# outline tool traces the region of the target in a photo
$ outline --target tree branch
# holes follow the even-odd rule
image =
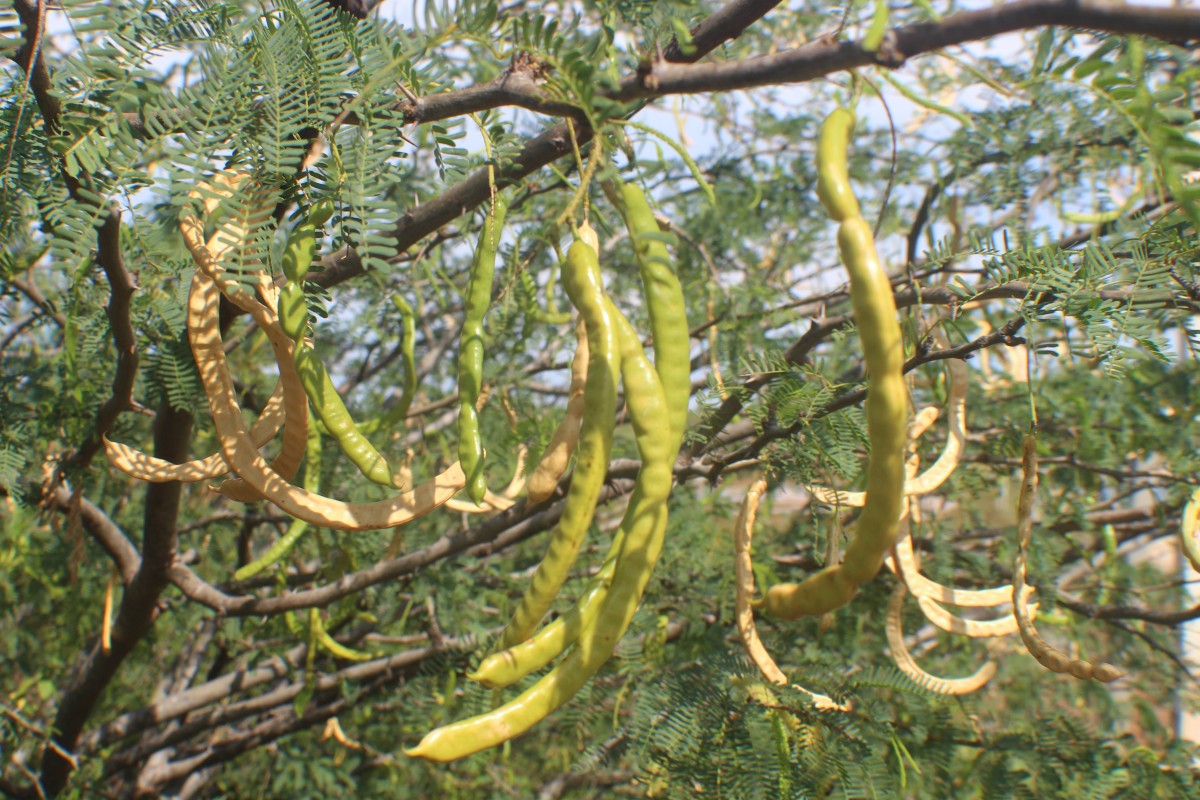
[[[503,106],[513,106],[552,116],[575,117],[580,115],[580,109],[575,105],[555,99],[543,91],[544,65],[527,54],[522,54],[515,58],[512,64],[494,79],[486,83],[458,90],[425,96],[401,102],[400,107],[407,123],[416,124],[461,116]]]
[[[96,641],[82,658],[60,700],[54,726],[56,744],[68,753],[75,750],[83,727],[120,665],[148,631],[158,612],[158,600],[168,584],[168,570],[175,557],[177,516],[181,495],[181,483],[160,483],[149,485],[146,494],[143,527],[142,562],[126,589],[113,627],[110,649],[105,653]],[[191,416],[165,405],[156,414],[154,426],[155,456],[177,463],[186,460],[191,429]],[[43,756],[42,781],[48,795],[57,795],[65,785],[73,766],[70,761],[53,748],[48,748]]]
[[[141,565],[141,558],[136,548],[123,532],[103,510],[85,498],[80,498],[81,520],[84,528],[101,546],[113,560],[120,574],[122,582],[127,585],[132,581]],[[72,491],[64,485],[57,486],[50,498],[57,510],[67,513],[70,509]]]
[[[105,220],[97,229],[97,262],[105,274],[111,289],[109,304],[106,309],[117,350],[117,368],[114,376],[112,394],[101,406],[97,414],[96,427],[92,435],[65,463],[66,467],[80,469],[87,466],[101,446],[101,437],[110,430],[118,415],[131,407],[133,386],[138,362],[135,337],[129,316],[131,298],[135,287],[124,265],[120,244],[121,218],[119,208],[111,205],[101,215]],[[47,0],[14,0],[14,7],[26,29],[28,38],[19,55],[31,51],[37,55],[32,64],[21,64],[28,71],[27,76],[47,132],[51,134],[58,132],[61,126],[61,104],[52,91],[51,77],[43,59],[39,39]],[[61,172],[65,184],[73,199],[87,205],[97,205],[93,195],[79,191],[91,179],[83,172],[83,180],[67,172],[64,165]]]
[[[392,231],[399,251],[403,252],[426,236],[489,199],[491,195],[489,169],[484,167],[432,200],[406,213]],[[695,61],[736,36],[779,2],[734,0],[694,28],[694,50],[686,54],[671,48],[667,51],[681,62]],[[497,188],[512,185],[572,151],[567,126],[560,123],[527,142],[509,167],[496,175]],[[327,288],[363,273],[365,267],[355,253],[344,250],[322,259],[322,270],[308,278]],[[576,124],[575,137],[579,147],[590,141],[593,133],[586,125]],[[438,101],[444,107],[454,107],[455,101],[445,98]]]
[[[305,676],[296,679],[237,703],[222,704],[203,712],[189,713],[186,723],[174,729],[145,737],[135,745],[112,756],[106,765],[110,773],[138,765],[159,750],[189,739],[204,731],[226,726],[256,714],[262,714],[291,704],[306,686]],[[426,660],[449,650],[471,650],[479,645],[475,636],[446,637],[440,645],[436,644],[349,666],[317,677],[315,689],[317,693],[338,690],[348,681],[363,681],[384,676],[394,677],[398,674],[409,674]],[[248,687],[238,685],[235,690],[246,691]]]
[[[877,64],[893,68],[899,67],[910,57],[1015,31],[1051,26],[1068,26],[1115,33],[1144,35],[1172,41],[1200,39],[1200,12],[1191,9],[1154,7],[1096,0],[1022,0],[1004,5],[950,15],[937,22],[922,22],[889,30],[877,52],[866,51],[861,42],[838,42],[826,36],[784,52],[737,61],[685,65],[659,61],[642,68],[637,74],[624,80],[615,98],[621,102],[677,94],[711,93],[771,85],[807,82],[829,74]]]

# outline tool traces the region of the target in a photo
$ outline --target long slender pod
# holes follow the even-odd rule
[[[823,123],[818,142],[819,159],[818,194],[830,216],[839,221],[838,247],[850,279],[850,293],[870,384],[866,402],[866,412],[870,453],[867,469],[866,502],[841,564],[829,566],[801,583],[776,585],[767,592],[762,604],[767,613],[785,618],[827,613],[850,602],[857,585],[875,576],[895,541],[903,507],[905,475],[904,454],[908,403],[902,375],[903,349],[892,288],[876,252],[870,226],[858,214],[858,206],[847,178],[846,151],[854,117],[848,109],[838,108]]]
[[[938,488],[956,469],[961,459],[966,439],[966,400],[968,381],[968,372],[964,363],[957,359],[948,359],[946,363],[948,379],[948,414],[947,439],[936,461],[920,474],[905,480],[904,491],[905,496],[928,494]],[[843,492],[820,486],[805,486],[818,502],[833,505],[861,507],[865,504],[865,495],[861,492]],[[910,441],[914,438],[910,433]]]
[[[316,226],[328,219],[333,210],[331,202],[321,201],[314,205],[308,217],[290,233],[283,258],[283,269],[287,281],[280,295],[280,326],[295,343],[292,356],[301,385],[318,418],[346,456],[370,481],[386,486],[395,485],[389,464],[359,428],[338,392],[323,362],[305,338],[307,326],[307,310],[301,283],[314,259],[316,240]]]
[[[761,495],[766,491],[767,483],[760,477],[749,488],[741,506],[734,530],[736,590],[735,602],[736,624],[747,654],[766,680],[775,684],[782,685],[787,683],[787,679],[768,652],[760,639],[754,622],[751,601],[755,592],[751,547],[754,524]]]
[[[368,503],[345,503],[293,486],[262,459],[247,432],[235,399],[233,383],[225,357],[219,324],[219,294],[215,281],[201,269],[194,273],[188,300],[188,332],[193,354],[208,400],[223,454],[229,464],[254,490],[289,514],[317,525],[343,530],[369,530],[395,527],[425,514],[444,503],[465,485],[464,475],[457,462],[428,483],[395,497]]]
[[[106,437],[103,442],[110,465],[137,479],[153,482],[194,482],[221,477],[229,472],[229,466],[219,452],[204,458],[177,464],[153,457],[127,445],[109,441]],[[218,229],[207,242],[208,260],[200,267],[209,269],[212,276],[239,306],[254,301],[237,285],[223,280],[218,264],[223,255],[238,244],[253,221],[249,219],[250,212],[244,212]],[[250,433],[258,447],[269,443],[285,424],[284,398],[287,387],[282,376]],[[229,199],[244,175],[217,175],[211,185],[202,185],[193,192],[193,196],[200,197],[206,218],[211,217],[222,201]],[[190,213],[184,238],[189,247],[202,240],[202,227]],[[293,463],[298,466],[293,447],[288,447],[276,464],[279,469],[288,470]],[[261,325],[263,319],[269,319],[271,310],[254,303],[255,321]],[[258,499],[243,489],[242,493],[249,500]],[[270,339],[272,332],[269,325],[263,330]],[[273,347],[283,342],[272,341]]]
[[[561,517],[552,534],[547,550],[510,622],[501,635],[499,648],[504,649],[528,638],[540,623],[566,579],[592,520],[611,454],[616,408],[616,386],[621,357],[614,310],[605,294],[595,249],[577,240],[570,248],[563,264],[563,283],[571,300],[585,322],[588,340],[589,360],[584,403],[585,409],[577,450],[576,464]]]
[[[130,446],[104,438],[103,442],[107,460],[112,467],[136,479],[156,483],[177,481],[189,483],[218,478],[229,472],[229,467],[220,451],[203,458],[177,464],[149,455]],[[248,433],[257,446],[262,447],[273,440],[283,425],[283,395],[282,386],[278,384]]]
[[[619,193],[607,184],[606,189],[625,218],[635,242],[646,301],[650,312],[655,348],[655,370],[663,387],[668,409],[667,419],[675,440],[672,459],[677,455],[686,424],[690,385],[689,381],[688,330],[681,287],[674,273],[656,221],[643,193],[635,186],[624,186]],[[600,570],[571,609],[524,642],[514,643],[488,657],[471,676],[489,685],[507,685],[542,667],[573,642],[596,615],[612,581],[619,550],[623,543],[623,531],[619,530]],[[586,222],[579,230],[580,239],[597,248],[595,232]],[[617,314],[624,336],[637,337],[623,315]],[[530,500],[534,502],[533,483],[531,478]]]
[[[588,583],[583,592],[569,609],[526,639],[489,655],[469,677],[491,687],[498,688],[510,685],[547,665],[576,641],[583,630],[594,622],[611,583],[625,535],[624,526],[618,528],[600,568]],[[617,322],[620,327],[623,359],[626,335],[637,338],[623,314],[618,313]]]
[[[269,468],[289,482],[298,471],[306,445],[308,417],[307,404],[298,374],[292,364],[293,343],[281,328],[276,312],[256,299],[241,286],[224,278],[221,268],[203,238],[203,226],[193,214],[185,213],[180,218],[179,225],[185,244],[198,268],[234,305],[247,313],[267,336],[278,362],[283,393],[284,419],[282,447]],[[217,489],[230,498],[243,502],[252,502],[261,499],[261,493],[240,478],[223,482]]]
[[[902,625],[902,609],[906,591],[902,583],[897,585],[890,600],[886,627],[886,633],[892,657],[898,667],[919,684],[936,693],[951,695],[959,695],[973,692],[983,687],[995,674],[997,670],[996,663],[986,662],[972,675],[959,678],[944,678],[930,674],[919,666],[912,657],[904,640]]]
[[[634,249],[649,312],[654,351],[654,364],[664,389],[670,409],[669,422],[675,435],[682,441],[686,428],[690,390],[690,341],[686,315],[686,302],[660,229],[644,192],[634,183],[621,184],[615,203],[624,220],[634,243]]]
[[[1007,636],[1017,632],[1018,627],[1011,613],[992,619],[970,619],[953,614],[932,597],[918,597],[918,604],[927,619],[937,627],[948,632],[973,638],[986,638]],[[1036,613],[1037,605],[1029,606],[1030,614]]]
[[[1181,549],[1195,571],[1200,571],[1200,540],[1197,536],[1197,521],[1200,516],[1200,488],[1197,488],[1193,493],[1182,514],[1180,532]]]
[[[758,635],[753,616],[752,600],[756,591],[751,553],[753,531],[760,499],[767,487],[766,481],[760,478],[751,484],[740,508],[734,531],[735,571],[735,604],[736,624],[746,652],[761,674],[767,681],[779,685],[787,684],[787,678],[766,649]],[[849,704],[839,703],[823,693],[814,692],[797,684],[792,684],[794,688],[811,696],[815,707],[822,710],[849,710]]]
[[[400,399],[390,408],[380,416],[364,422],[359,428],[365,434],[372,434],[382,431],[390,431],[397,426],[403,426],[417,389],[417,373],[415,357],[415,348],[416,322],[414,310],[406,300],[398,295],[393,295],[391,299],[393,304],[400,313],[402,326],[401,357],[404,368],[404,382]]]
[[[483,337],[483,319],[490,306],[497,244],[506,214],[506,204],[497,197],[492,212],[485,222],[475,253],[465,294],[465,317],[461,332],[458,369],[458,383],[460,406],[458,421],[459,445],[459,458],[467,477],[467,494],[476,503],[482,503],[487,486],[483,462],[483,448],[476,405],[482,386],[484,346]]]
[[[912,594],[919,599],[927,597],[935,602],[964,607],[989,608],[1009,603],[1012,599],[1012,588],[1010,584],[984,589],[969,590],[946,586],[931,579],[921,573],[917,563],[910,536],[902,533],[893,550],[890,562],[893,570],[901,579]],[[1027,594],[1033,592],[1032,587],[1027,587]]]
[[[1037,631],[1025,602],[1026,572],[1029,545],[1032,537],[1033,507],[1036,496],[1038,462],[1036,451],[1036,437],[1028,434],[1023,441],[1022,464],[1023,477],[1018,502],[1018,548],[1014,566],[1013,589],[1013,611],[1022,640],[1030,654],[1043,666],[1056,673],[1067,673],[1081,680],[1093,679],[1107,683],[1125,675],[1120,669],[1108,663],[1094,664],[1086,660],[1071,658],[1044,640]]]
[[[317,353],[307,344],[302,343],[295,346],[294,359],[301,383],[316,415],[350,461],[355,464],[363,475],[373,482],[386,486],[392,486],[394,481],[391,470],[386,460],[358,428],[351,414],[337,391],[327,370]]]
[[[501,688],[512,684],[544,667],[560,655],[578,639],[585,627],[594,623],[602,602],[611,584],[624,537],[623,529],[618,529],[599,570],[590,580],[582,593],[571,608],[544,626],[526,640],[489,655],[481,663],[468,677],[492,688]]]
[[[678,449],[673,430],[661,423],[668,411],[667,399],[654,368],[642,354],[639,340],[622,324],[621,376],[642,463],[642,467],[621,524],[624,538],[610,587],[602,599],[595,621],[585,627],[567,657],[538,682],[515,699],[490,712],[434,730],[406,754],[435,761],[454,760],[503,743],[524,732],[572,698],[611,655],[633,617],[661,551],[667,522],[667,502],[671,489],[673,461]],[[591,248],[577,242],[571,249],[583,247],[591,253]],[[593,347],[593,359],[599,354]]]

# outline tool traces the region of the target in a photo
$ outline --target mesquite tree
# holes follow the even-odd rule
[[[1194,680],[1178,635],[1200,611],[1187,590],[1200,510],[1194,314],[1200,311],[1195,66],[1200,10],[1085,0],[1019,0],[969,10],[946,4],[720,2],[427,3],[401,25],[391,4],[283,0],[261,4],[17,0],[0,14],[6,69],[0,92],[0,754],[0,792],[10,797],[647,796],[1191,797],[1198,783],[1177,732]],[[444,766],[406,755],[427,732],[561,685],[508,743]],[[498,693],[474,679],[500,674],[518,606],[534,630],[547,603],[565,639],[541,655],[562,661]],[[865,257],[871,231],[885,277],[867,304],[848,284],[841,257]],[[864,365],[862,342],[895,351],[889,422],[868,403],[882,358]],[[769,601],[815,574],[832,611],[790,621],[803,607]],[[607,299],[571,269],[591,229]],[[839,106],[855,120],[818,147],[818,127]],[[634,333],[599,333],[617,309]],[[524,489],[544,453],[557,466]],[[871,503],[884,486],[903,517]],[[559,596],[521,600],[531,582]],[[838,251],[838,222],[860,238]]]

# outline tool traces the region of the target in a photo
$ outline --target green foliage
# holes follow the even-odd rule
[[[750,471],[772,482],[755,534],[757,587],[809,574],[855,525],[853,511],[813,504],[797,483],[862,488],[867,422],[853,393],[866,388],[854,323],[822,327],[850,311],[831,229],[815,198],[814,133],[825,111],[856,94],[849,79],[617,107],[607,94],[692,24],[709,6],[628,0],[569,6],[469,0],[426,2],[412,26],[336,13],[322,0],[279,0],[264,9],[210,0],[115,5],[65,0],[71,26],[44,51],[62,116],[49,126],[17,63],[0,78],[0,626],[0,778],[22,783],[35,768],[65,692],[96,645],[111,555],[76,508],[42,502],[48,467],[142,553],[167,548],[172,560],[149,583],[191,572],[226,594],[263,598],[361,579],[364,588],[321,605],[320,621],[340,642],[395,661],[381,672],[361,672],[322,649],[306,654],[308,611],[221,616],[172,587],[154,599],[153,625],[114,671],[87,723],[67,797],[121,796],[137,778],[124,764],[142,744],[166,764],[210,752],[196,797],[428,797],[561,796],[740,797],[1186,798],[1196,795],[1195,752],[1160,715],[1187,685],[1173,628],[1137,618],[1091,619],[1080,607],[1170,609],[1188,602],[1176,576],[1128,556],[1136,542],[1172,538],[1199,467],[1197,224],[1194,58],[1177,45],[1056,29],[1034,33],[1016,56],[970,50],[912,60],[896,73],[913,97],[883,89],[897,126],[897,152],[874,94],[861,95],[851,171],[903,303],[906,356],[921,361],[934,325],[969,352],[968,461],[924,504],[912,531],[928,575],[959,586],[995,585],[1010,577],[1018,445],[1036,410],[1043,464],[1031,577],[1039,588],[1042,634],[1067,650],[1104,656],[1135,674],[1117,693],[1048,676],[1012,642],[986,649],[906,619],[915,658],[937,675],[966,675],[991,656],[1001,671],[981,696],[950,700],[931,695],[889,664],[881,621],[891,578],[864,584],[855,603],[825,620],[758,621],[768,648],[794,683],[852,703],[848,711],[819,711],[802,688],[766,685],[742,656],[733,629],[732,523]],[[600,231],[607,289],[643,335],[651,329],[628,238],[599,184],[613,175],[644,184],[671,229],[663,232],[687,297],[695,386],[685,459],[679,463],[668,542],[648,594],[615,658],[580,696],[528,736],[448,768],[413,762],[399,754],[434,725],[483,711],[515,693],[486,691],[462,677],[486,652],[545,547],[541,510],[506,512],[526,528],[443,509],[398,530],[349,534],[311,529],[267,577],[231,584],[235,571],[282,536],[289,521],[268,504],[234,505],[200,483],[181,488],[172,526],[145,514],[148,489],[105,467],[101,451],[79,469],[69,459],[93,436],[119,370],[110,274],[97,229],[119,212],[121,266],[136,287],[128,311],[139,360],[131,398],[107,435],[150,451],[151,413],[188,412],[191,458],[218,451],[184,325],[192,263],[177,232],[180,216],[219,199],[207,229],[247,227],[220,266],[249,289],[261,267],[277,272],[287,235],[319,199],[336,207],[318,235],[318,258],[350,247],[367,273],[352,281],[314,270],[304,288],[316,347],[358,419],[374,418],[395,401],[406,375],[391,294],[415,308],[418,393],[407,420],[372,437],[394,466],[411,454],[414,484],[453,461],[454,352],[479,209],[466,209],[407,252],[398,250],[396,226],[444,193],[494,180],[543,123],[507,107],[411,125],[412,103],[487,82],[515,67],[529,70],[546,99],[577,106],[609,154],[586,191],[588,220]],[[494,493],[516,472],[520,445],[536,460],[562,415],[575,327],[558,281],[562,209],[581,178],[571,155],[515,186],[486,331],[485,381],[494,393],[480,415]],[[714,63],[791,48],[837,26],[843,10],[809,2],[777,10],[723,47]],[[224,336],[240,404],[259,410],[279,371],[268,341],[242,318],[226,314]],[[101,726],[147,704],[224,681],[233,688],[185,716],[104,735]],[[936,404],[943,414],[916,446],[927,465],[945,443],[946,378],[938,361],[910,372],[913,409]],[[603,506],[555,613],[566,609],[598,568],[621,510],[617,502]],[[325,440],[320,489],[339,500],[381,499],[391,490],[364,483]],[[335,713],[351,744],[321,738],[325,717]],[[898,24],[932,18],[928,6],[891,10]],[[973,341],[1008,324],[1015,337],[978,350]],[[615,456],[637,455],[623,425]],[[184,777],[146,790],[182,795]],[[246,179],[227,190],[208,183],[230,173]],[[0,29],[17,32],[13,11],[3,10]]]

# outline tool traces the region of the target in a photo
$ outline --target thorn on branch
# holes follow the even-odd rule
[[[903,66],[907,57],[899,48],[898,39],[894,31],[889,30],[885,34],[880,46],[874,55],[876,63],[894,70]]]
[[[654,72],[655,62],[639,64],[637,70],[637,78],[639,85],[648,91],[653,92],[658,91],[660,83]]]

